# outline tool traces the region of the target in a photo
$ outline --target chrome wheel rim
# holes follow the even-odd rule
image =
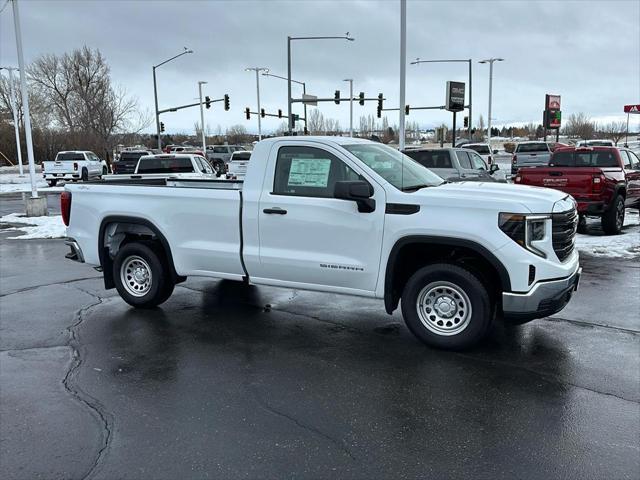
[[[470,299],[461,287],[449,282],[439,281],[430,283],[423,288],[418,295],[416,307],[421,322],[428,330],[438,335],[449,336],[459,334],[468,327],[472,314],[472,309]]]
[[[617,211],[616,212],[616,220],[617,228],[620,229],[622,228],[624,221],[624,215],[625,211],[623,202],[618,202],[617,206],[616,207]]]
[[[121,283],[129,294],[136,297],[142,297],[148,293],[152,284],[152,276],[151,269],[146,260],[138,256],[131,256],[126,258],[122,264],[120,271]]]

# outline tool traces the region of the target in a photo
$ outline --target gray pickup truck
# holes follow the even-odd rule
[[[472,150],[461,148],[422,148],[418,149],[410,149],[402,152],[444,179],[451,182],[464,181],[482,181],[495,182],[494,174],[499,169],[497,164],[493,164],[489,167],[479,154]]]
[[[514,176],[521,167],[548,166],[551,156],[551,150],[547,142],[530,141],[517,144],[512,159],[511,172]]]

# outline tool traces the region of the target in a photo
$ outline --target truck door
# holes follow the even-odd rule
[[[623,161],[626,179],[627,179],[627,196],[625,202],[627,206],[637,205],[640,200],[640,159],[633,152],[629,151],[619,150]]]
[[[473,167],[469,152],[461,150],[456,150],[455,153],[459,163],[460,167],[460,180],[472,181],[477,180],[479,176],[479,172]]]
[[[385,191],[341,151],[328,146],[311,142],[292,145],[284,143],[275,145],[271,152],[259,205],[259,249],[260,265],[253,268],[252,278],[258,277],[274,280],[268,283],[286,286],[305,283],[307,288],[326,286],[338,290],[351,289],[366,292],[375,292],[381,252],[385,210]],[[364,180],[374,188],[375,211],[368,213],[359,212],[355,201],[332,198],[336,181]]]

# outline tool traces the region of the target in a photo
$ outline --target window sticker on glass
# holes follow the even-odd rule
[[[292,158],[291,163],[288,181],[288,186],[298,186],[324,188],[328,187],[328,182],[331,163],[331,159],[324,159]]]

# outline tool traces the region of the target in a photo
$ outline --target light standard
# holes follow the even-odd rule
[[[12,67],[0,67],[0,70],[4,69],[9,71],[9,84],[10,102],[13,115],[14,127],[15,134],[16,140],[16,145],[19,167],[19,175],[22,177],[24,174],[23,169],[21,149],[19,130],[19,124],[18,117],[17,104],[15,96],[13,76],[13,71],[19,69]]]
[[[261,111],[260,99],[259,76],[259,72],[265,72],[262,74],[268,74],[269,70],[268,68],[260,67],[249,67],[244,70],[247,71],[255,71],[256,81],[257,94],[258,130],[259,142],[262,138],[261,129]]]
[[[488,141],[489,147],[491,150],[491,126],[492,104],[492,89],[493,67],[493,63],[497,61],[500,62],[505,60],[501,58],[490,58],[483,60],[479,61],[479,63],[484,64],[489,63],[490,67],[489,88],[488,111]]]
[[[277,78],[287,81],[288,79],[287,77],[283,77],[271,73],[265,72],[261,75],[265,76]],[[303,89],[303,98],[305,94],[306,96],[306,83],[291,79],[291,82],[294,83],[302,85]],[[307,106],[306,102],[302,105],[304,105],[304,115],[305,127],[307,124]]]
[[[183,55],[193,53],[193,50],[187,49],[187,47],[184,47],[184,51],[179,54],[172,57],[152,67],[153,71],[154,97],[155,104],[155,108],[156,128],[157,132],[158,148],[161,149],[160,126],[159,116],[158,109],[159,111],[158,104],[157,88],[156,77],[156,68],[157,68]]]
[[[350,126],[349,130],[350,134],[350,137],[353,137],[353,79],[345,79],[342,81],[349,82],[350,86]]]
[[[201,124],[201,131],[203,154],[206,158],[206,140],[204,122],[204,113],[202,99],[202,85],[209,83],[205,81],[198,81],[199,95],[200,108]]]
[[[315,40],[338,39],[342,39],[350,41],[354,41],[354,38],[350,37],[348,32],[343,36],[323,36],[301,37],[295,37],[287,36],[287,58],[288,74],[287,78],[288,82],[288,129],[290,135],[293,130],[291,85],[291,40]]]
[[[469,116],[468,131],[469,141],[471,141],[472,119],[472,59],[463,59],[441,60],[422,60],[418,57],[415,62],[411,62],[411,65],[416,65],[422,63],[454,63],[467,62],[469,69],[468,75],[469,79],[469,102],[468,106]]]

